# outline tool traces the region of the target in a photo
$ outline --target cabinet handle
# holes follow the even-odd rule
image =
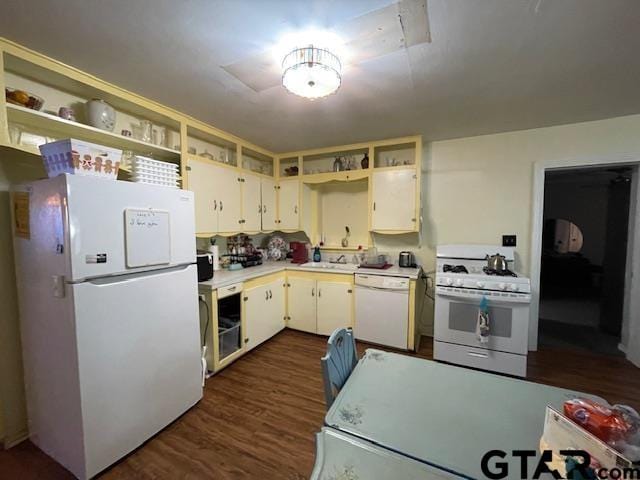
[[[273,295],[272,296],[272,292],[273,291],[269,290],[269,299],[271,299]]]
[[[318,297],[321,297],[321,289],[318,289]]]
[[[376,202],[373,202],[373,209],[375,212],[376,208]]]
[[[221,199],[219,203],[220,209],[221,212],[223,209],[223,203]]]
[[[312,288],[311,294],[313,295],[311,296],[315,296],[315,288]]]
[[[244,343],[248,343],[249,342],[249,338],[245,338],[244,341]]]
[[[350,289],[346,292],[348,293],[352,293],[352,290]]]
[[[294,213],[297,214],[298,212],[298,208],[296,204],[294,207]]]
[[[265,291],[265,300],[268,300],[269,299],[268,292],[269,291]]]
[[[258,213],[262,213],[262,206],[260,205],[258,205]]]
[[[215,212],[216,209],[217,211],[217,200],[214,200],[213,202],[214,206],[213,208]]]
[[[266,205],[263,205],[263,213],[267,213],[267,209]]]

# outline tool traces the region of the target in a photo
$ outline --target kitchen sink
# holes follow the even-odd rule
[[[308,262],[300,265],[301,267],[319,269],[351,271],[355,271],[358,269],[358,265],[350,263],[344,263],[318,262]]]

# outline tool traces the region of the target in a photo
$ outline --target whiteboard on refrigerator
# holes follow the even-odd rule
[[[126,266],[131,268],[169,264],[171,260],[170,229],[170,216],[168,211],[149,209],[135,209],[131,208],[125,210],[125,224]]]

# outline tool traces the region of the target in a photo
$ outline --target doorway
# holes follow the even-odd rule
[[[578,168],[548,171],[545,176],[540,285],[539,328],[539,345],[549,347],[584,350],[605,355],[624,356],[620,348],[623,325],[629,220],[633,166],[613,165],[604,167]]]

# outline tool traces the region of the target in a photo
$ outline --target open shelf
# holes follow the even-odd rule
[[[250,149],[246,147],[241,147],[242,155],[242,168],[253,172],[272,177],[274,176],[274,158],[256,151]]]
[[[379,146],[374,147],[374,168],[385,168],[407,166],[411,166],[416,164],[416,145],[414,141],[409,143]]]
[[[239,146],[235,143],[212,133],[201,130],[188,126],[187,130],[188,140],[188,153],[192,156],[196,156],[215,161],[225,165],[236,167],[238,164],[237,151]]]
[[[297,156],[295,157],[281,158],[279,161],[279,177],[295,177],[299,175],[299,170],[295,169],[299,167],[299,160]]]
[[[309,175],[346,171],[362,170],[361,162],[365,154],[368,154],[368,148],[360,148],[335,152],[307,155],[303,156],[303,175]]]
[[[115,108],[119,113],[123,112],[139,119],[146,119],[156,124],[165,126],[172,130],[180,131],[180,121],[156,110],[150,104],[148,109],[143,103],[151,104],[140,97],[132,100],[128,94],[127,99],[120,95],[112,93],[108,88],[101,89],[73,77],[31,62],[4,52],[4,65],[7,87],[23,88],[44,98],[45,102],[44,109],[56,110],[62,105],[61,100],[67,100],[72,97],[81,102],[95,98],[99,98],[105,101]],[[76,106],[65,103],[64,106]],[[14,84],[16,80],[20,84]]]
[[[175,163],[179,163],[180,152],[169,148],[144,142],[130,137],[125,137],[116,133],[106,131],[84,124],[63,119],[54,115],[11,104],[6,104],[8,123],[19,127],[22,133],[34,134],[39,136],[58,139],[71,138],[93,142],[106,146],[126,150],[130,150],[137,154]],[[39,154],[37,146],[27,145],[15,145],[16,148]]]

